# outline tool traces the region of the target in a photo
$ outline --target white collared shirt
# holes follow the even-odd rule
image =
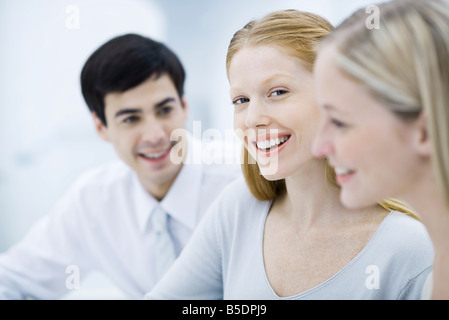
[[[158,258],[151,249],[154,244],[154,235],[149,218],[154,207],[159,204],[169,215],[169,227],[178,255],[186,244],[198,222],[211,204],[229,182],[241,175],[239,166],[228,164],[184,164],[168,193],[159,203],[143,188],[134,172],[123,163],[118,162],[104,166],[82,175],[54,207],[51,213],[40,220],[30,231],[24,239],[0,256],[0,298],[13,299],[31,298],[46,299],[53,299],[65,294],[73,287],[74,281],[82,280],[93,270],[98,270],[104,273],[130,298],[139,299],[156,284],[154,260]],[[77,275],[81,279],[72,279]]]

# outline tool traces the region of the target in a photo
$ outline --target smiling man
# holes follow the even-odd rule
[[[183,128],[187,118],[187,105],[184,99],[179,96],[169,75],[165,74],[158,76],[152,76],[136,87],[123,92],[114,92],[106,94],[104,99],[106,107],[105,118],[106,124],[94,114],[94,121],[98,132],[105,141],[112,142],[118,155],[127,164],[136,172],[142,185],[157,199],[162,199],[169,189],[181,168],[181,164],[172,162],[170,155],[173,146],[177,143],[185,144],[187,137],[178,142],[170,140],[172,130]],[[182,145],[183,151],[186,146]]]
[[[80,177],[56,205],[51,212],[35,225],[25,238],[0,257],[0,298],[13,299],[31,298],[52,299],[67,293],[73,286],[67,285],[67,267],[76,270],[81,281],[94,269],[104,273],[130,298],[140,298],[154,286],[184,247],[202,216],[225,186],[241,174],[238,164],[201,163],[191,164],[182,162],[192,150],[200,150],[199,143],[185,130],[188,108],[183,91],[185,74],[179,58],[163,44],[135,34],[130,34],[117,37],[105,43],[89,57],[81,73],[81,84],[83,95],[91,112],[96,130],[102,139],[112,144],[121,161],[104,165]],[[175,140],[170,137],[175,129],[178,133]]]

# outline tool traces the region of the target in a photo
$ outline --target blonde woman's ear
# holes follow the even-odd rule
[[[427,118],[424,112],[421,112],[417,119],[415,124],[417,129],[416,132],[415,147],[419,155],[426,157],[430,157],[432,150],[432,145],[429,133],[428,131]]]

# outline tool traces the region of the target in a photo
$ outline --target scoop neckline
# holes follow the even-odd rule
[[[267,286],[272,295],[277,299],[285,300],[289,300],[298,299],[308,295],[319,289],[328,285],[332,282],[336,280],[341,274],[351,266],[364,255],[373,244],[378,235],[381,231],[389,218],[390,218],[394,211],[390,211],[386,217],[382,221],[379,225],[371,238],[358,254],[351,259],[348,263],[329,278],[320,283],[313,287],[302,292],[292,295],[283,297],[278,295],[273,288],[269,282],[264,261],[263,250],[263,238],[266,222],[270,208],[271,208],[272,201],[268,201],[266,204],[265,212],[261,222],[261,225],[259,229],[259,250],[258,257],[260,265],[262,269],[263,276]]]

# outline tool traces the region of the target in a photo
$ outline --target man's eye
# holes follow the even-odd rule
[[[238,98],[232,101],[232,104],[235,105],[241,104],[249,102],[249,99],[247,98],[245,98],[241,97],[243,98]]]
[[[139,119],[139,117],[137,116],[128,116],[130,117],[126,117],[123,121],[125,123],[133,123],[138,121]]]
[[[170,106],[165,106],[158,110],[158,115],[167,115],[174,109]]]

